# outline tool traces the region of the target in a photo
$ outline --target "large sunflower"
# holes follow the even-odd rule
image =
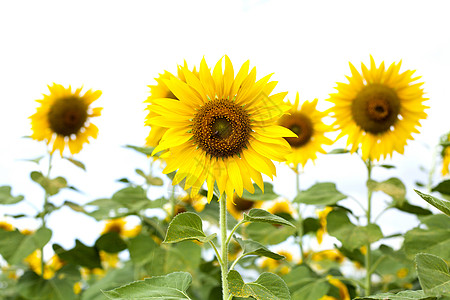
[[[284,115],[279,119],[278,124],[287,128],[288,128],[298,135],[298,137],[287,137],[286,139],[291,146],[291,150],[287,157],[287,163],[292,163],[297,170],[298,164],[305,165],[308,160],[314,161],[317,157],[317,153],[327,153],[322,149],[323,145],[331,145],[333,142],[323,134],[331,130],[330,126],[323,123],[322,120],[327,114],[316,109],[318,100],[308,101],[303,102],[300,108],[299,103],[299,95],[297,92],[294,104],[291,104],[290,113],[289,115]]]
[[[95,91],[89,90],[81,96],[80,93],[83,88],[78,88],[73,93],[70,86],[66,89],[62,85],[54,84],[48,87],[51,94],[45,95],[43,99],[35,100],[42,105],[37,108],[37,112],[30,117],[31,121],[32,133],[31,137],[39,141],[45,140],[48,144],[52,144],[51,154],[59,149],[61,156],[67,145],[72,155],[80,152],[84,143],[89,143],[89,137],[97,138],[98,128],[90,122],[90,118],[100,116],[102,107],[90,108],[91,104],[101,96],[101,91]]]
[[[163,98],[179,100],[166,85],[163,81],[174,77],[178,77],[181,81],[186,82],[183,72],[181,70],[181,66],[178,66],[177,71],[177,76],[165,70],[163,74],[159,74],[159,77],[154,80],[158,83],[155,85],[149,85],[150,91],[150,95],[144,103],[151,103],[152,99],[156,99]],[[150,132],[146,139],[146,146],[152,147],[156,147],[164,134],[168,128],[155,125],[152,125]],[[154,117],[159,116],[159,114],[149,109],[152,107],[150,105],[146,108],[150,110],[149,114],[147,116],[146,120]],[[198,77],[198,73],[195,67],[192,72]],[[186,61],[183,67],[187,67]]]
[[[147,124],[151,126],[159,126],[168,128],[158,146],[154,149],[154,153],[169,149],[163,156],[167,163],[164,173],[169,173],[178,170],[173,180],[173,184],[178,184],[185,178],[184,189],[192,188],[191,193],[195,195],[206,180],[208,189],[208,202],[212,199],[215,182],[221,195],[224,191],[231,198],[235,192],[241,197],[244,189],[250,192],[254,192],[252,180],[263,190],[262,173],[272,178],[276,173],[275,167],[271,160],[283,161],[290,147],[283,137],[295,137],[296,135],[286,128],[276,125],[276,121],[290,108],[283,101],[286,93],[270,95],[277,82],[269,82],[271,74],[257,81],[255,67],[249,72],[249,62],[245,62],[235,77],[231,61],[225,55],[225,67],[222,71],[223,59],[219,60],[211,73],[204,59],[201,62],[198,77],[186,67],[180,67],[186,82],[174,77],[162,80],[178,100],[163,98],[151,100],[150,111],[159,115],[148,118]]]
[[[351,145],[350,152],[356,152],[360,146],[363,160],[378,160],[382,157],[392,156],[393,151],[403,154],[407,140],[413,139],[411,133],[419,133],[416,127],[420,126],[419,121],[428,117],[424,110],[428,107],[422,104],[427,99],[423,97],[424,93],[421,87],[423,83],[416,81],[421,77],[413,77],[414,71],[408,70],[400,73],[401,62],[391,64],[386,71],[383,61],[378,68],[371,55],[370,70],[362,63],[362,75],[350,62],[351,77],[346,76],[350,83],[337,83],[337,93],[331,94],[329,99],[335,106],[329,110],[334,114],[336,128],[341,130],[338,139],[348,135],[347,146]]]

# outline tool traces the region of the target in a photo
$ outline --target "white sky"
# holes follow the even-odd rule
[[[71,184],[85,192],[81,195],[68,191],[53,199],[57,204],[70,200],[82,203],[111,195],[121,187],[115,180],[124,177],[138,180],[134,168],[148,169],[148,159],[121,146],[128,144],[142,145],[148,130],[143,125],[145,115],[143,102],[150,92],[147,85],[156,83],[153,79],[165,70],[176,72],[176,66],[186,60],[190,66],[198,65],[203,56],[210,66],[227,53],[237,70],[248,58],[252,66],[256,66],[258,78],[274,72],[272,79],[279,81],[276,91],[289,91],[289,100],[299,91],[301,99],[326,99],[333,90],[336,81],[345,81],[345,75],[350,75],[348,60],[359,69],[360,62],[369,63],[369,54],[373,55],[377,64],[384,60],[386,64],[403,60],[403,70],[415,69],[425,82],[424,89],[430,99],[429,118],[423,122],[422,132],[406,149],[404,156],[397,155],[386,163],[398,165],[396,170],[374,172],[374,178],[383,180],[396,175],[408,183],[408,195],[412,202],[424,204],[412,191],[414,180],[426,181],[427,175],[419,170],[420,165],[429,167],[431,159],[430,147],[437,143],[439,136],[449,130],[448,113],[450,106],[449,78],[450,56],[450,21],[445,1],[228,1],[107,1],[1,1],[0,9],[0,185],[13,185],[13,194],[23,194],[34,206],[41,207],[43,194],[39,186],[29,179],[29,172],[36,169],[35,165],[21,160],[45,154],[45,144],[21,137],[31,133],[28,117],[34,113],[37,106],[35,100],[48,93],[47,84],[55,83],[102,90],[103,94],[96,104],[104,107],[103,115],[93,121],[100,129],[99,137],[74,157],[84,162],[88,169],[86,173],[63,161],[57,161],[52,174],[65,176]],[[315,165],[308,165],[302,177],[302,188],[310,187],[315,181],[335,181],[343,192],[364,199],[365,169],[357,156],[320,156]],[[53,241],[71,248],[76,237],[91,245],[99,233],[102,225],[64,208],[49,219],[49,226],[54,230]],[[295,189],[293,173],[283,165],[274,183],[278,192],[292,198]],[[416,218],[405,215],[399,219],[396,211],[382,217],[384,233],[394,233],[399,221],[413,227]],[[16,207],[0,207],[0,218],[4,213],[34,212],[27,204]],[[376,198],[380,203],[384,199],[381,195]],[[16,220],[16,226],[26,226]]]

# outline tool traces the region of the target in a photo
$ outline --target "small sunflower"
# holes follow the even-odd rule
[[[327,114],[316,109],[318,101],[317,99],[311,101],[304,101],[300,108],[299,95],[297,92],[294,104],[290,104],[289,115],[284,115],[278,120],[278,124],[291,130],[299,136],[295,137],[287,137],[285,138],[291,147],[291,151],[287,156],[287,163],[293,164],[296,170],[299,163],[304,167],[308,160],[314,161],[317,157],[317,153],[326,153],[322,147],[325,145],[330,145],[334,142],[323,134],[327,132],[331,131],[331,127],[323,123],[322,120]]]
[[[318,217],[320,225],[320,227],[317,231],[316,236],[319,246],[322,243],[324,234],[327,232],[327,216],[333,209],[333,208],[328,206],[323,209],[323,210],[318,212]]]
[[[101,91],[95,91],[89,90],[81,96],[80,93],[83,88],[78,88],[73,93],[70,86],[66,89],[62,85],[54,84],[48,87],[51,94],[45,95],[43,99],[37,100],[41,105],[31,117],[32,138],[39,141],[45,140],[48,145],[52,144],[51,154],[59,149],[61,156],[67,145],[72,155],[80,152],[84,143],[89,143],[89,137],[96,138],[98,133],[98,129],[94,124],[90,122],[90,118],[100,116],[102,107],[91,108],[91,104],[101,96]]]
[[[142,229],[140,225],[135,226],[131,229],[126,229],[126,227],[127,221],[123,218],[115,218],[117,219],[112,219],[107,221],[103,230],[101,233],[102,235],[109,232],[115,232],[119,234],[122,238],[130,238],[135,236],[140,233],[141,229]]]
[[[341,281],[339,279],[335,278],[331,275],[327,275],[327,279],[330,284],[338,288],[339,292],[339,300],[351,300],[347,286]]]
[[[0,229],[4,230],[5,231],[14,231],[15,229],[13,225],[5,221],[0,221]]]
[[[262,208],[266,208],[269,213],[276,215],[280,215],[287,214],[293,216],[294,214],[294,210],[292,206],[291,207],[291,202],[285,198],[278,198],[278,199],[268,202],[264,203],[264,207]]]
[[[191,189],[191,194],[196,194],[206,181],[208,189],[208,201],[211,201],[215,182],[221,195],[225,192],[231,198],[235,191],[241,197],[244,189],[251,193],[255,192],[252,180],[263,190],[262,172],[271,178],[277,174],[272,160],[284,161],[290,147],[283,137],[297,137],[294,133],[283,127],[276,125],[276,121],[290,108],[282,101],[286,93],[270,95],[277,82],[269,82],[271,75],[266,76],[256,82],[256,69],[254,68],[249,72],[249,62],[244,63],[235,78],[233,67],[229,58],[225,55],[225,69],[222,68],[223,59],[219,60],[211,73],[204,59],[201,62],[198,77],[186,67],[180,67],[186,82],[174,77],[162,80],[178,100],[165,98],[151,99],[149,111],[159,115],[147,119],[147,125],[168,128],[153,153],[168,150],[162,157],[167,163],[164,173],[177,172],[173,180],[174,185],[185,179],[184,189]]]
[[[442,171],[441,172],[443,176],[445,176],[449,174],[450,158],[450,146],[444,146],[441,153],[443,161]],[[447,142],[450,142],[450,134],[448,134],[447,137]]]
[[[177,78],[184,82],[186,82],[183,72],[181,70],[181,66],[178,66],[177,70],[178,70],[177,76],[165,70],[163,74],[159,74],[159,77],[154,80],[158,83],[155,85],[149,85],[150,91],[150,95],[144,103],[151,103],[152,99],[157,99],[164,98],[178,100],[178,99],[170,89],[166,85],[163,80],[168,80],[172,78],[172,77]],[[154,124],[151,128],[150,132],[146,139],[146,146],[152,147],[156,147],[164,134],[168,128],[155,125]],[[155,117],[159,116],[161,115],[151,110],[145,120]],[[193,68],[193,74],[199,77],[195,67]],[[187,65],[185,61],[185,68]],[[149,107],[146,109],[150,109],[150,105]]]
[[[240,197],[236,194],[234,194],[233,199],[233,201],[227,201],[227,209],[230,214],[237,220],[241,220],[243,218],[243,214],[251,209],[255,208],[259,208],[261,207],[263,202],[261,201],[255,201],[247,199]]]
[[[204,208],[207,203],[207,201],[206,197],[200,194],[199,194],[192,196],[188,194],[180,198],[183,203],[191,205],[195,210],[195,211],[199,212],[203,211]]]
[[[285,258],[281,260],[277,260],[270,258],[266,257],[262,258],[261,263],[260,265],[262,269],[282,275],[289,273],[290,269],[289,263],[293,262],[293,257],[291,253],[287,251],[283,250],[276,252],[280,255],[284,256]]]
[[[336,139],[347,136],[347,148],[351,145],[350,152],[354,154],[360,147],[363,160],[378,160],[382,157],[392,156],[394,151],[403,154],[407,140],[413,140],[412,133],[420,133],[416,127],[421,126],[419,121],[428,117],[424,111],[427,107],[423,103],[427,98],[423,97],[424,93],[421,87],[423,83],[417,81],[421,77],[413,77],[414,71],[409,70],[400,73],[401,63],[392,63],[386,71],[383,61],[378,68],[371,55],[370,70],[362,63],[362,74],[350,63],[352,77],[347,77],[350,83],[338,83],[336,88],[338,92],[330,95],[329,101],[335,105],[330,109],[334,116],[336,129],[342,130]]]
[[[49,261],[45,262],[44,267],[44,273],[43,278],[47,280],[53,278],[57,271],[62,268],[66,263],[57,256],[58,255],[53,255]],[[29,266],[32,271],[41,276],[42,272],[41,255],[41,250],[36,250],[31,254],[24,259],[24,260]]]

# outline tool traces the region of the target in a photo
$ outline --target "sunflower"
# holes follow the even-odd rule
[[[265,202],[263,208],[266,208],[269,213],[276,215],[280,215],[287,214],[293,216],[294,214],[294,210],[292,206],[290,201],[284,198],[279,198],[277,199],[269,202]]]
[[[327,277],[326,277],[329,283],[337,288],[338,288],[339,294],[339,299],[342,300],[351,300],[347,286],[341,281],[339,279],[335,278],[331,275],[327,275]],[[332,297],[335,299],[337,298]]]
[[[392,156],[393,152],[403,153],[408,140],[413,138],[411,133],[420,133],[416,127],[421,126],[419,121],[428,117],[424,110],[428,107],[422,104],[427,98],[423,97],[424,93],[421,87],[423,83],[417,81],[421,77],[413,77],[414,71],[409,70],[400,73],[401,62],[391,64],[386,71],[383,61],[378,68],[371,55],[370,71],[362,62],[362,74],[350,63],[352,77],[347,77],[349,83],[338,83],[336,88],[338,92],[330,95],[329,101],[335,105],[330,109],[335,118],[335,128],[342,130],[336,139],[347,136],[347,148],[351,145],[350,152],[354,154],[360,146],[363,160],[378,160],[382,157]]]
[[[318,212],[318,217],[320,225],[320,228],[317,230],[316,235],[317,240],[319,245],[322,243],[324,234],[327,232],[327,216],[333,209],[333,208],[328,206],[323,209],[323,210]]]
[[[290,147],[283,137],[297,137],[294,133],[286,128],[276,125],[276,121],[290,108],[283,102],[286,92],[269,96],[277,82],[269,82],[271,75],[266,76],[256,82],[256,69],[254,68],[249,72],[249,62],[245,62],[235,77],[231,61],[225,55],[225,68],[222,72],[222,58],[218,62],[211,73],[204,59],[201,62],[198,77],[186,67],[181,67],[181,71],[186,79],[186,83],[175,77],[163,81],[169,89],[179,100],[164,98],[150,100],[150,111],[159,115],[146,119],[149,126],[159,126],[169,128],[153,152],[153,154],[169,149],[163,156],[167,164],[164,173],[177,172],[173,180],[174,185],[185,179],[184,186],[186,190],[192,187],[191,194],[197,194],[203,183],[207,182],[208,192],[207,199],[211,202],[215,182],[221,195],[225,192],[228,197],[232,197],[235,191],[241,197],[244,189],[251,193],[255,192],[252,180],[263,190],[262,172],[271,178],[276,174],[275,166],[271,160],[284,161]]]
[[[45,262],[44,267],[44,273],[43,278],[47,280],[53,278],[57,271],[62,268],[66,263],[62,260],[56,254],[51,257],[49,261]],[[41,255],[41,250],[36,250],[31,254],[24,259],[24,260],[29,266],[32,271],[41,276],[42,272]]]
[[[327,116],[327,113],[319,111],[316,108],[318,101],[317,99],[310,101],[304,101],[300,108],[299,95],[297,92],[294,104],[290,104],[289,115],[284,115],[278,120],[278,124],[291,130],[299,136],[297,137],[289,137],[285,138],[291,147],[291,151],[287,156],[287,163],[293,164],[296,170],[299,163],[304,167],[308,160],[314,161],[317,157],[317,153],[327,153],[322,149],[323,145],[330,145],[334,142],[325,136],[324,133],[331,131],[330,127],[322,122],[322,119]]]
[[[448,146],[444,146],[441,154],[442,156],[443,162],[442,171],[442,175],[445,176],[449,174],[450,158],[450,146],[446,145]],[[450,134],[447,135],[447,141],[445,142],[450,142]]]
[[[135,236],[140,233],[141,229],[142,229],[140,224],[136,226],[131,229],[126,229],[126,225],[127,221],[123,218],[115,218],[117,219],[112,219],[107,221],[103,230],[101,233],[102,235],[111,232],[115,232],[119,234],[122,238],[131,238]]]
[[[236,194],[234,194],[233,199],[233,201],[227,201],[227,209],[230,214],[237,220],[241,220],[243,217],[243,213],[248,212],[250,209],[255,208],[260,208],[262,205],[263,201],[255,201],[247,199],[240,197]]]
[[[51,154],[59,149],[61,156],[67,145],[72,155],[80,152],[84,143],[89,143],[89,137],[96,138],[98,133],[98,129],[94,124],[90,122],[90,118],[100,116],[102,107],[90,108],[91,104],[101,96],[101,91],[96,91],[88,90],[82,97],[80,94],[82,88],[78,88],[73,93],[70,86],[66,89],[62,85],[54,84],[48,87],[51,94],[45,95],[43,99],[37,100],[41,105],[31,117],[32,138],[39,141],[45,140],[48,145],[52,144]]]
[[[290,269],[289,263],[293,262],[293,257],[291,253],[287,251],[283,250],[276,252],[280,255],[284,256],[285,258],[281,260],[276,260],[271,258],[265,257],[261,259],[261,261],[260,265],[262,269],[282,275],[289,273]]]
[[[186,82],[186,80],[180,66],[176,69],[178,70],[177,76],[165,70],[163,74],[159,74],[159,77],[154,80],[158,83],[155,85],[149,85],[150,91],[150,95],[144,103],[151,103],[152,99],[157,99],[164,98],[178,100],[178,99],[166,85],[163,80],[167,80],[173,77],[178,77],[181,81]],[[164,134],[168,128],[155,125],[154,124],[151,128],[150,132],[146,139],[146,146],[151,147],[156,147]],[[159,116],[159,114],[153,111],[150,111],[146,119],[147,120],[154,117]],[[198,77],[198,73],[195,67],[192,72]],[[184,67],[187,67],[186,61],[185,63]],[[149,107],[146,109],[150,109],[150,105]]]
[[[0,229],[4,230],[5,231],[14,231],[15,229],[13,225],[5,221],[0,221]]]
[[[207,201],[206,197],[200,194],[199,194],[192,196],[188,194],[184,196],[179,199],[184,203],[192,206],[195,210],[195,211],[199,212],[203,211],[204,208],[207,203]]]

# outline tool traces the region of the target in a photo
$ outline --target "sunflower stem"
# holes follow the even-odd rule
[[[219,199],[220,205],[220,219],[221,241],[221,252],[222,262],[221,267],[222,287],[223,299],[226,300],[229,298],[228,283],[227,277],[228,273],[228,258],[227,235],[227,218],[226,201],[226,197],[222,194]]]
[[[303,250],[303,220],[302,216],[301,203],[298,203],[298,221],[299,225],[297,229],[298,230],[299,240],[300,256],[303,261],[304,248]],[[295,172],[296,176],[296,196],[297,196],[301,193],[300,186],[300,169],[299,164],[297,164]]]
[[[371,276],[373,272],[373,271],[371,267],[371,244],[369,241],[366,245],[365,264],[366,269],[365,288],[365,295],[368,296],[371,294]],[[366,215],[367,221],[367,225],[368,227],[371,223],[371,206],[373,190],[371,186],[372,185],[367,185],[368,190],[367,205]],[[368,183],[371,179],[372,173],[372,163],[370,159],[368,159],[366,163],[366,165],[368,173]]]
[[[46,189],[45,188],[44,200],[43,209],[41,215],[42,227],[46,227],[46,219],[47,209],[49,201],[49,196],[50,196]],[[41,252],[41,276],[44,277],[45,260],[44,259],[44,246],[42,246],[40,250]],[[53,153],[49,152],[49,156],[48,167],[46,177],[49,181],[50,177],[50,173],[52,166],[52,161]]]

